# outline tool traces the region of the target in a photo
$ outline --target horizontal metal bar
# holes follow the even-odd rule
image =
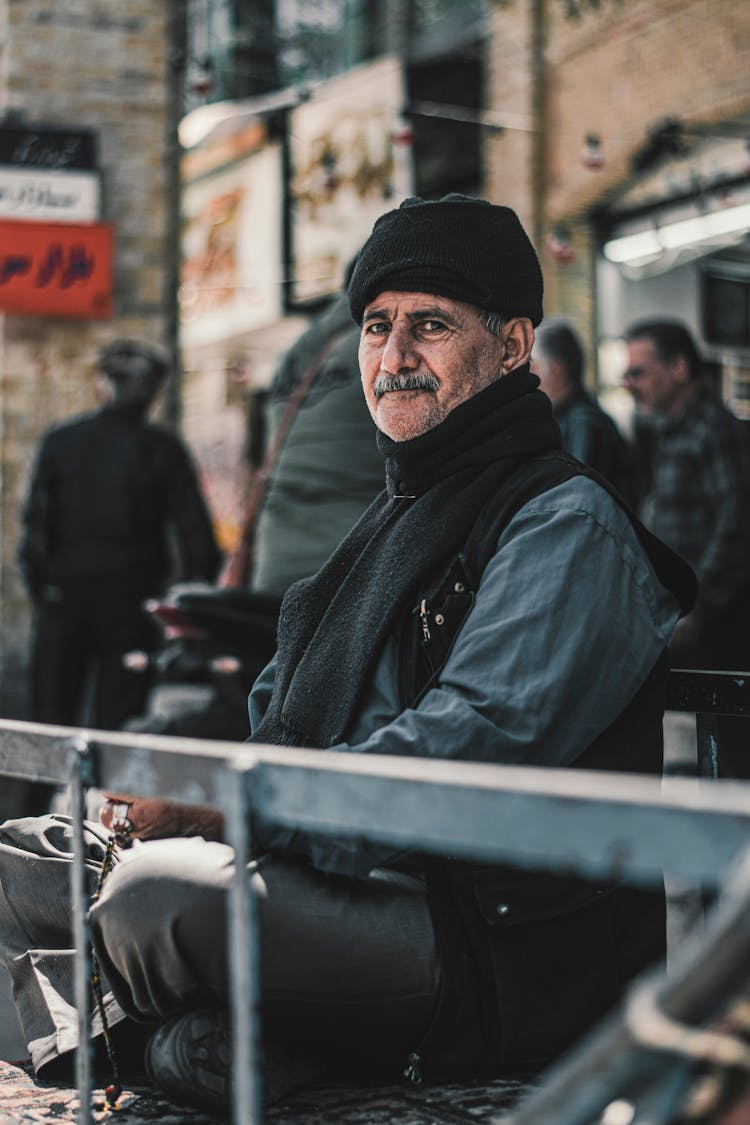
[[[567,769],[554,770],[398,759],[392,759],[388,776],[378,772],[389,759],[353,758],[343,771],[340,762],[320,762],[318,754],[306,762],[282,763],[263,759],[254,781],[254,804],[273,823],[312,832],[360,836],[407,847],[488,861],[504,861],[531,868],[569,869],[595,878],[622,877],[630,881],[649,883],[660,880],[664,871],[709,883],[720,883],[727,865],[750,841],[750,786],[735,782],[704,782],[681,778],[662,781],[656,778]]]
[[[594,877],[619,877],[645,883],[660,880],[663,871],[712,884],[720,883],[728,863],[750,840],[750,784],[655,778],[595,771],[492,766],[473,763],[349,754],[135,735],[13,724],[14,752],[36,738],[59,746],[61,734],[78,734],[94,746],[99,784],[102,788],[222,806],[221,775],[228,764],[237,771],[257,767],[252,785],[253,808],[270,822],[308,832],[359,837],[393,845],[536,868],[575,871]],[[0,774],[13,756],[6,746],[0,757]],[[8,723],[0,721],[0,748],[4,747]]]
[[[681,669],[672,669],[667,682],[667,710],[750,717],[750,672],[721,672]]]
[[[0,774],[60,784],[67,783],[64,747],[72,738],[80,738],[96,748],[96,783],[99,787],[144,795],[160,795],[191,803],[218,803],[220,786],[218,778],[228,757],[242,748],[242,744],[131,733],[92,730],[0,719]]]

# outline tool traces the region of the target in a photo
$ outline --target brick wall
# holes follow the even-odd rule
[[[534,155],[535,133],[539,123],[535,110],[532,71],[533,4],[525,0],[507,0],[494,6],[489,42],[487,103],[498,123],[508,125],[501,133],[486,132],[485,139],[487,193],[494,201],[514,207],[530,235],[534,234]]]
[[[687,124],[716,125],[750,112],[750,89],[747,60],[750,55],[750,5],[731,0],[601,0],[597,10],[581,2],[582,15],[571,20],[563,0],[495,0],[492,17],[488,101],[500,118],[518,114],[517,126],[489,139],[487,147],[487,189],[492,198],[516,207],[530,232],[534,230],[545,273],[545,310],[573,319],[593,353],[595,319],[593,269],[596,246],[587,213],[629,182],[631,156],[643,145],[651,128],[666,117],[677,117]],[[534,105],[532,33],[535,7],[543,40],[542,103]],[[560,263],[551,255],[547,238],[558,223],[568,227],[575,256],[572,263]],[[599,136],[604,166],[595,172],[583,166],[580,155],[587,133]],[[534,200],[534,135],[541,147],[543,180]]]
[[[747,61],[750,56],[750,6],[728,0],[611,0],[599,12],[588,13],[579,21],[564,20],[560,4],[549,3],[550,18],[547,41],[548,79],[548,181],[547,208],[550,221],[585,207],[628,178],[628,160],[645,140],[649,129],[666,117],[677,117],[687,124],[725,122],[750,109],[750,86]],[[599,135],[606,166],[594,174],[581,165],[579,153],[586,133]]]
[[[18,514],[36,441],[46,425],[93,406],[92,381],[98,350],[109,340],[126,334],[166,343],[170,333],[169,260],[170,205],[167,148],[170,96],[168,23],[174,0],[0,0],[0,113],[20,110],[28,121],[99,129],[103,178],[103,217],[116,225],[115,319],[100,323],[24,317],[0,317],[0,714],[23,717],[27,639],[31,614],[14,561],[18,530]]]

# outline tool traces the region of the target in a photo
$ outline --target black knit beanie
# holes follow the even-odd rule
[[[542,319],[543,280],[536,253],[514,210],[479,199],[454,193],[432,202],[413,196],[377,220],[372,233],[360,252],[347,290],[353,318],[361,324],[366,305],[382,291],[424,292],[460,300],[500,315],[529,317],[535,327]]]

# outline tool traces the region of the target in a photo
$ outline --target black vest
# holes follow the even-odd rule
[[[665,949],[665,903],[662,887],[652,891],[496,865],[474,864],[442,857],[425,859],[430,902],[443,968],[441,999],[431,1029],[415,1051],[428,1074],[475,1068],[479,1062],[493,1072],[534,1071],[567,1048],[617,1001],[629,979],[664,957]],[[438,678],[473,601],[485,567],[495,551],[499,534],[526,501],[581,473],[597,481],[622,505],[619,495],[597,473],[557,450],[526,461],[489,501],[473,528],[463,551],[422,589],[399,637],[399,680],[402,706],[414,706]],[[575,768],[660,774],[662,764],[662,725],[668,664],[664,653],[630,704],[574,763]],[[661,582],[675,593],[687,612],[695,592],[692,572],[644,528],[623,503]]]

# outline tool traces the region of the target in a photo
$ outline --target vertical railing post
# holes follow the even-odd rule
[[[696,717],[696,732],[698,773],[699,777],[715,780],[718,778],[718,745],[716,729],[716,716],[711,713],[697,712]]]
[[[71,896],[74,949],[74,985],[78,1027],[78,1047],[76,1053],[76,1082],[79,1096],[78,1125],[92,1125],[93,1068],[93,1047],[91,1037],[91,1016],[90,983],[91,976],[90,931],[88,917],[89,897],[85,864],[86,846],[84,837],[85,791],[95,784],[93,748],[85,739],[74,739],[69,745],[70,780],[69,785],[73,840],[73,855],[71,867]]]
[[[229,902],[229,939],[230,1003],[233,1041],[232,1064],[232,1119],[235,1125],[260,1125],[262,1097],[260,1071],[260,1040],[258,942],[256,908],[246,868],[251,856],[250,807],[249,790],[253,769],[229,763],[221,775],[224,787],[223,804],[226,815],[227,839],[235,854],[234,873]]]

